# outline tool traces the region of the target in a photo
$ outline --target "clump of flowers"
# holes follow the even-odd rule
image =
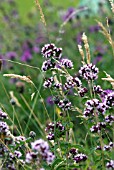
[[[65,136],[65,127],[60,123],[62,122],[56,122],[55,124],[53,123],[49,123],[46,128],[45,131],[48,133],[47,138],[49,140],[56,140],[56,138],[59,138],[63,136],[64,134]]]
[[[32,168],[34,161],[34,168],[40,167],[41,160],[42,161],[48,164],[46,165],[51,165],[55,158],[55,155],[50,150],[49,144],[45,141],[42,139],[37,140],[33,141],[35,134],[34,132],[30,132],[30,137],[26,138],[25,136],[15,136],[11,133],[10,128],[6,122],[4,121],[9,118],[8,117],[6,113],[1,110],[0,111],[0,130],[1,142],[2,142],[0,145],[0,155],[3,169],[9,169],[16,170],[17,168],[17,166],[19,170],[22,166],[24,169],[28,167],[28,163]],[[4,160],[5,158],[5,162]]]
[[[114,169],[114,160],[109,160],[111,161],[107,162],[106,167],[108,169]]]
[[[80,68],[79,72],[80,76],[82,76],[84,79],[89,80],[94,80],[98,78],[98,73],[99,71],[97,67],[91,63],[89,64],[87,64]]]
[[[71,148],[69,154],[70,154],[69,157],[69,159],[71,154],[73,161],[74,159],[74,162],[78,163],[83,162],[87,160],[87,156],[85,154],[81,153],[79,153],[78,149],[74,148]]]
[[[53,58],[60,59],[62,55],[62,48],[58,48],[54,45],[56,44],[47,44],[42,48],[41,52],[43,56],[43,57],[48,58],[55,57]]]
[[[44,83],[44,88],[50,88],[54,94],[53,101],[57,108],[59,108],[61,112],[63,112],[62,116],[54,123],[49,123],[46,128],[46,132],[48,133],[47,138],[48,140],[53,141],[55,146],[59,146],[58,151],[68,155],[69,160],[74,162],[79,165],[83,163],[89,159],[87,155],[82,152],[78,152],[78,149],[72,148],[72,145],[73,144],[69,144],[73,137],[70,139],[71,134],[72,130],[71,121],[69,117],[69,111],[79,111],[81,119],[85,123],[85,127],[88,128],[90,136],[93,138],[97,135],[98,141],[96,144],[100,143],[100,145],[96,147],[94,143],[95,150],[101,150],[100,158],[105,159],[102,157],[105,151],[111,151],[113,147],[113,143],[111,141],[107,146],[104,141],[104,137],[107,141],[108,140],[105,133],[107,130],[107,134],[113,123],[114,119],[110,111],[114,105],[114,92],[107,93],[103,90],[101,86],[96,84],[95,80],[99,79],[98,78],[99,69],[95,65],[91,63],[91,58],[89,46],[88,42],[87,37],[84,32],[82,36],[82,41],[83,41],[86,53],[86,58],[83,49],[81,45],[79,45],[79,51],[82,57],[82,62],[83,66],[79,70],[77,75],[79,76],[74,76],[70,75],[68,69],[73,69],[73,63],[71,60],[60,57],[56,57],[56,48],[57,48],[54,44],[50,44],[46,45],[42,48],[42,53],[45,58],[49,58],[51,62],[55,63],[54,64],[54,68],[50,67],[51,75]],[[82,102],[84,98],[84,107],[83,111],[73,105],[72,101],[70,101],[68,94],[70,90],[74,90],[73,91],[74,96],[79,98]],[[69,154],[61,149],[61,139],[63,142],[66,135],[66,143],[73,149],[70,150]],[[85,79],[88,84],[88,87],[83,86],[83,82]],[[57,84],[59,88],[54,89],[55,84]],[[100,167],[104,168],[104,161]],[[61,79],[58,75],[58,72],[61,76]],[[60,140],[57,139],[60,138]],[[89,96],[84,96],[87,95]],[[109,165],[110,167],[110,162]]]
[[[29,134],[29,138],[21,135],[17,136],[11,133],[10,128],[6,121],[8,115],[0,109],[0,135],[2,140],[0,152],[0,156],[2,157],[3,170],[5,168],[14,170],[24,168],[26,169],[30,167],[33,169],[58,169],[62,167],[64,169],[90,169],[90,167],[98,169],[114,169],[114,162],[111,157],[111,152],[114,146],[112,136],[112,127],[114,120],[113,112],[114,100],[114,91],[108,92],[104,91],[101,86],[96,84],[96,81],[98,78],[99,69],[91,62],[91,58],[89,45],[87,37],[84,32],[82,39],[86,54],[81,45],[77,46],[82,57],[82,65],[77,73],[73,75],[69,73],[73,67],[73,62],[68,59],[62,58],[62,48],[58,48],[55,44],[52,43],[44,45],[41,51],[42,56],[45,60],[42,65],[42,71],[45,72],[46,77],[43,84],[44,90],[48,89],[52,96],[52,101],[54,105],[54,113],[51,121],[50,117],[46,111],[48,116],[47,125],[44,132],[43,126],[38,122],[44,134],[45,139],[35,139],[36,135],[32,130]],[[79,125],[84,127],[81,127],[84,129],[81,140],[77,138],[79,131],[74,127]],[[72,90],[73,95],[69,95],[70,90]],[[29,79],[32,83],[31,84],[37,89],[33,82]],[[98,155],[100,159],[95,159]],[[77,118],[75,122],[75,117]],[[75,129],[76,133],[74,134]],[[46,140],[47,137],[48,143]],[[46,76],[46,72],[48,73]]]
[[[34,162],[39,163],[43,160],[47,162],[47,164],[51,164],[55,158],[54,154],[50,151],[49,146],[47,142],[41,139],[40,139],[38,140],[37,140],[31,143],[31,146],[32,150],[26,154],[26,162],[30,164],[32,162]]]
[[[9,127],[6,122],[5,120],[9,118],[8,117],[7,113],[3,112],[0,108],[0,136],[8,136],[10,134]]]

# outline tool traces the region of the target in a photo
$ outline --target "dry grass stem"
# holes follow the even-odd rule
[[[60,83],[56,75],[56,72],[54,71],[52,71],[52,73],[54,77],[54,82],[58,84],[59,83]],[[62,88],[60,86],[60,94],[63,96]]]
[[[21,107],[21,105],[18,100],[14,95],[14,92],[12,91],[8,92],[10,93],[11,99],[13,99],[18,107]]]
[[[14,78],[22,80],[26,82],[34,85],[34,83],[30,80],[31,79],[26,76],[23,76],[15,74],[4,74],[3,76],[7,77]]]
[[[35,0],[35,2],[40,12],[40,13],[42,24],[43,22],[46,27],[46,23],[43,11],[39,2],[39,0]]]
[[[114,80],[110,75],[105,72],[105,73],[107,77],[108,78],[102,78],[102,80],[107,81],[109,81],[114,89]]]
[[[61,28],[64,27],[73,16],[82,11],[84,11],[88,9],[87,7],[83,7],[85,8],[75,10],[75,11],[71,13],[67,19],[65,20],[61,26]]]
[[[84,57],[84,52],[81,45],[78,45],[78,47],[80,54],[82,57],[82,61],[84,64],[85,55]]]
[[[114,42],[111,37],[110,32],[111,31],[109,31],[105,28],[101,22],[97,21],[98,24],[102,30],[102,32],[107,39],[111,46],[112,46],[113,53],[114,55]]]
[[[61,25],[59,30],[59,34],[63,33],[61,34],[63,34],[64,32],[63,27],[64,29],[64,26],[68,23],[71,18],[82,11],[88,10],[88,7],[84,7],[80,9],[78,9],[76,10],[69,15],[69,17],[67,17],[67,18]],[[59,36],[58,41],[61,41],[63,39],[60,37]]]
[[[85,34],[86,33],[83,33],[82,38],[82,39],[84,43],[84,45],[86,52],[87,63],[90,64],[91,57],[90,56],[90,50],[87,37]]]
[[[112,12],[114,13],[114,4],[113,0],[109,0],[111,7]]]

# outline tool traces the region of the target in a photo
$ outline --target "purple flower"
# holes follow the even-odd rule
[[[112,170],[113,170],[114,166],[114,160],[109,160],[111,161],[107,162],[106,167],[107,169]]]
[[[49,78],[45,81],[43,85],[45,89],[46,88],[51,88],[54,81],[54,79],[55,78],[51,77]]]
[[[32,152],[28,152],[26,155],[26,161],[27,163],[31,163],[32,161],[37,159],[37,153]]]
[[[0,120],[5,119],[9,118],[8,117],[7,114],[0,109]]]
[[[40,36],[42,37],[37,37],[35,41],[38,45],[39,44],[45,43],[46,39],[46,37]]]
[[[25,142],[26,140],[27,139],[23,136],[16,136],[15,138],[15,142],[19,144],[21,143],[19,142]]]
[[[96,45],[95,52],[99,53],[103,55],[106,51],[107,50],[107,46],[103,45],[102,47],[99,43],[97,47]]]
[[[103,90],[100,85],[96,85],[98,86],[93,86],[93,92],[97,94],[102,94],[103,92]]]
[[[114,121],[114,116],[113,115],[109,115],[105,117],[105,122],[110,124],[111,126]]]
[[[104,90],[100,97],[101,97],[102,101],[103,102],[104,102],[107,95],[113,92],[113,90],[107,89],[108,90]]]
[[[15,60],[13,59],[17,58],[17,53],[13,51],[9,51],[11,52],[7,52],[5,56],[6,56],[7,59]]]
[[[98,57],[97,55],[93,61],[94,66],[95,65],[102,60],[102,55],[98,55]]]
[[[39,53],[40,52],[40,48],[36,46],[33,47],[33,52],[35,53]]]
[[[72,88],[76,86],[77,87],[81,87],[82,84],[79,78],[77,77],[75,77],[69,76],[67,79],[66,83],[64,85],[64,90],[67,90]]]
[[[76,154],[78,155],[74,156],[74,160],[76,163],[80,163],[82,161],[86,161],[87,160],[87,156],[85,154],[79,153],[81,154]]]
[[[26,62],[31,60],[32,58],[32,56],[29,50],[25,50],[27,51],[24,51],[22,56],[21,57],[21,61]]]
[[[24,42],[22,46],[23,51],[28,51],[29,50],[30,52],[33,46],[30,40],[28,40]]]
[[[54,45],[56,44],[51,44],[53,43],[49,44],[44,44],[46,45],[42,48],[41,52],[43,56],[43,57],[47,58],[54,57],[56,59],[60,59],[62,55],[62,48],[58,48]]]
[[[54,97],[51,96],[47,97],[46,102],[48,105],[53,105],[54,103],[53,98]]]
[[[104,55],[107,50],[107,46],[103,45],[103,48],[100,44],[100,42],[95,48],[95,52],[94,52],[96,57],[95,58],[93,62],[94,65],[95,63],[95,65],[102,60],[103,55]]]
[[[19,16],[18,11],[14,10],[11,12],[11,14],[15,19],[19,18]]]
[[[106,107],[110,107],[114,106],[114,91],[106,95],[104,103],[108,106]]]
[[[64,100],[60,100],[57,105],[60,106],[58,107],[65,111],[66,110],[70,110],[71,106],[71,102],[67,99],[62,99]]]
[[[100,133],[101,129],[104,128],[105,130],[106,124],[105,122],[99,122],[98,124],[94,125],[90,128],[90,131],[93,133]]]
[[[91,100],[87,100],[85,104],[86,107],[83,114],[86,118],[87,117],[91,115],[93,116],[94,115],[94,111],[98,112],[97,111],[99,112],[97,113],[101,112],[100,113],[104,114],[107,108],[106,104],[104,103],[99,103],[101,102],[97,99],[93,99]]]
[[[45,60],[42,65],[42,69],[41,67],[42,71],[44,71],[44,72],[52,68],[55,68],[55,63],[53,62],[49,59],[50,60]]]
[[[91,63],[89,64],[84,65],[80,68],[79,72],[80,76],[82,76],[84,79],[89,80],[94,80],[98,78],[99,69],[94,65]]]
[[[72,7],[68,8],[68,9],[65,15],[62,17],[63,21],[66,21],[72,14],[75,10],[73,7]],[[70,19],[70,22],[74,17],[73,15]]]
[[[67,59],[62,59],[61,61],[61,65],[65,67],[65,68],[72,69],[73,68],[73,64],[71,60]]]
[[[0,135],[3,134],[7,135],[11,132],[9,132],[9,127],[6,122],[0,121]]]
[[[100,28],[99,25],[93,25],[95,26],[90,26],[89,28],[89,32],[94,33],[94,32],[98,32]]]
[[[82,42],[82,33],[80,33],[76,36],[76,40],[77,44],[80,44],[81,46]]]
[[[41,139],[40,139],[38,140],[37,140],[31,143],[32,149],[40,153],[41,155],[45,155],[49,150],[49,146],[47,142]]]

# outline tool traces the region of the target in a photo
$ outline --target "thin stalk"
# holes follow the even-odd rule
[[[19,119],[15,110],[14,105],[13,107],[13,111],[18,122],[21,132],[21,133],[24,137],[24,134],[22,128],[20,124]]]

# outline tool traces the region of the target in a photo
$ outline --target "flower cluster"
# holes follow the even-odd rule
[[[85,87],[81,87],[78,92],[78,95],[79,93],[80,97],[84,97],[84,96],[88,91],[89,90]]]
[[[0,134],[6,135],[6,137],[9,133],[9,127],[6,122],[0,121]]]
[[[58,48],[54,45],[56,44],[47,44],[42,48],[41,52],[43,56],[43,57],[48,58],[54,57],[56,59],[60,59],[62,55],[62,48]]]
[[[69,110],[71,107],[71,102],[67,99],[66,98],[62,100],[57,97],[57,98],[54,99],[54,103],[58,105],[59,107],[60,108],[65,111],[65,110]]]
[[[9,153],[10,161],[14,162],[12,161],[16,158],[20,158],[22,155],[23,154],[19,151],[15,150],[14,153]]]
[[[54,78],[52,77],[48,78],[44,83],[43,86],[46,88],[50,88],[51,87],[53,82],[54,82]]]
[[[71,153],[73,157],[78,153],[78,149],[74,148],[71,148],[70,150],[70,154]]]
[[[56,62],[55,63],[54,59],[59,60],[61,58],[62,54],[62,48],[58,48],[54,45],[56,44],[47,44],[42,48],[41,52],[44,58],[48,59],[44,61],[42,67],[42,71],[46,71],[52,68],[55,68]]]
[[[99,137],[104,138],[102,137],[105,133],[105,128],[109,128],[111,127],[107,124],[112,124],[114,120],[114,118],[110,113],[112,106],[114,106],[114,92],[112,91],[109,93],[102,89],[100,85],[93,85],[95,80],[98,78],[99,69],[94,65],[90,62],[90,55],[88,50],[89,46],[88,44],[87,37],[83,37],[84,47],[85,47],[87,55],[87,64],[86,64],[84,59],[83,65],[80,69],[78,73],[79,74],[74,74],[75,76],[70,75],[68,71],[65,69],[72,69],[73,67],[73,63],[70,59],[61,58],[61,54],[59,57],[59,54],[63,51],[58,49],[58,56],[57,53],[56,47],[54,44],[50,44],[46,45],[42,48],[42,53],[46,60],[43,64],[43,71],[46,71],[51,68],[55,68],[51,70],[52,72],[53,77],[48,78],[44,83],[44,88],[51,88],[62,89],[59,91],[54,91],[55,96],[53,98],[53,103],[57,105],[64,112],[68,110],[79,110],[79,114],[82,111],[77,108],[79,107],[73,107],[70,102],[68,98],[69,91],[72,90],[75,98],[75,96],[83,97],[85,96],[84,100],[82,100],[82,104],[87,97],[84,110],[83,115],[88,121],[89,119],[88,123],[91,133],[95,133],[92,137],[96,135],[96,132]],[[63,125],[60,121],[55,122],[57,123],[49,123],[46,128],[45,130],[47,133],[47,139],[56,141],[56,139],[61,138],[66,133],[66,137],[67,136],[71,135],[67,128],[66,124]],[[68,158],[72,157],[72,161],[79,163],[87,160],[87,156],[85,154],[78,152],[78,150],[74,148],[71,148],[69,152]],[[104,144],[104,143],[96,148],[98,151],[98,149],[104,151],[109,151],[113,148],[114,144],[111,142],[107,145]],[[88,88],[82,85],[82,81],[80,80],[80,76],[81,77],[86,80],[87,80],[89,85]],[[79,51],[83,58],[83,52],[81,47],[80,47]],[[66,113],[64,113],[64,117],[67,123],[67,118]],[[60,73],[60,78],[58,81],[58,73]],[[61,121],[63,120],[63,116],[61,116]],[[46,62],[50,62],[49,66]],[[88,92],[88,96],[84,95]],[[107,111],[109,109],[109,114]],[[75,94],[74,92],[75,90],[76,92]],[[87,91],[90,90],[90,92]]]
[[[93,86],[93,92],[97,94],[102,94],[103,92],[103,90],[100,85],[96,85],[98,86]]]
[[[44,85],[43,83],[44,88],[51,88],[52,87],[56,89],[60,89],[62,86],[62,84],[58,82],[56,83],[54,83],[54,79],[55,78],[52,77],[48,78],[46,81],[45,79]]]
[[[87,100],[85,104],[86,107],[83,114],[84,114],[85,118],[86,117],[93,115],[94,115],[94,111],[97,115],[100,111],[100,113],[104,114],[107,108],[105,104],[101,102],[97,99],[93,99],[91,100]]]
[[[70,155],[68,156],[72,155],[73,159],[76,163],[79,163],[87,160],[87,156],[86,155],[82,153],[78,153],[78,149],[74,148],[71,148],[69,152]]]
[[[113,141],[112,143],[111,141],[108,145],[104,145],[103,150],[109,151],[110,150],[114,147]]]
[[[63,137],[61,136],[65,134],[65,127],[60,123],[62,122],[56,122],[55,124],[53,123],[49,123],[46,128],[45,131],[48,133],[47,138],[49,140],[54,140],[56,135],[57,138],[58,137]]]
[[[108,145],[104,145],[101,149],[101,146],[97,146],[96,149],[97,150],[112,151],[111,150],[113,149],[114,145],[113,141],[112,143],[111,141]]]
[[[16,170],[16,168],[17,166],[21,168],[21,167],[25,168],[23,167],[28,163],[32,165],[33,161],[38,167],[41,162],[41,161],[45,161],[47,164],[51,164],[55,158],[54,154],[51,152],[49,146],[47,142],[42,139],[37,140],[33,142],[32,142],[35,136],[35,134],[32,130],[30,133],[30,137],[29,138],[25,138],[25,136],[15,136],[10,132],[9,127],[5,121],[2,121],[7,118],[7,114],[1,110],[0,111],[0,116],[2,120],[1,122],[0,120],[0,136],[6,136],[2,138],[0,139],[2,139],[4,143],[2,144],[0,144],[0,157],[2,157],[3,164],[3,168],[7,169]],[[62,130],[61,127],[61,123],[60,125],[59,122],[56,125],[57,128]],[[28,145],[29,147],[31,143],[31,147],[28,152]],[[8,148],[11,144],[11,149],[8,149]],[[4,158],[5,160],[5,161],[3,160]]]
[[[82,84],[80,79],[78,77],[74,77],[70,76],[66,78],[68,79],[67,80],[65,84],[64,85],[64,89],[67,90],[72,88],[76,86],[77,87],[81,87]]]
[[[99,122],[98,124],[94,125],[90,128],[90,131],[93,133],[100,133],[101,129],[106,127],[106,123],[104,122]]]
[[[1,110],[0,111],[0,120],[7,119],[8,117],[6,113]]]
[[[8,118],[7,113],[3,112],[0,108],[0,135],[4,135],[7,136],[10,134],[9,127],[5,121],[4,120]]]
[[[114,121],[114,116],[113,115],[109,115],[105,117],[105,122],[106,122],[111,125]]]
[[[84,66],[80,68],[79,72],[80,76],[82,76],[84,79],[89,80],[94,80],[98,78],[98,75],[99,71],[97,67],[91,63],[91,64],[82,65]]]
[[[4,145],[0,143],[0,157],[4,156],[4,154],[8,152],[8,148],[7,150],[6,146],[4,146]]]
[[[114,92],[110,92],[112,93],[107,94],[105,97],[104,103],[109,107],[110,107],[114,106]]]
[[[49,146],[47,142],[41,139],[37,140],[36,141],[31,143],[31,145],[32,151],[28,152],[26,155],[26,162],[28,163],[32,163],[30,162],[36,161],[41,162],[39,161],[44,160],[49,164],[51,164],[53,161],[55,157],[53,153],[50,151]]]
[[[74,156],[74,161],[77,163],[81,163],[79,162],[86,161],[87,160],[87,156],[85,154],[79,153],[81,154],[76,154],[78,155]]]
[[[14,142],[18,144],[19,144],[26,141],[26,138],[23,136],[18,136],[14,137]]]
[[[56,83],[54,83],[53,87],[56,89],[61,89],[62,88],[62,84],[58,82]]]
[[[114,169],[114,160],[109,160],[111,161],[107,162],[106,167],[107,169],[112,170]]]
[[[50,69],[55,67],[56,63],[50,59],[45,61],[44,61],[42,65],[42,71],[44,71],[44,72]]]
[[[62,66],[66,67],[64,68],[72,69],[73,68],[73,64],[71,60],[67,59],[62,59],[60,62]]]

